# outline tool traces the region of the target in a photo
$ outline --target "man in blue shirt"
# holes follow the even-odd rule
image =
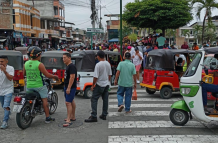
[[[149,52],[153,50],[153,49],[150,43],[149,42],[146,48],[148,49],[144,52],[143,65],[144,69],[146,65],[146,59]]]

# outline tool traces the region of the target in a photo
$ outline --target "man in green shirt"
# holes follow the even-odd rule
[[[156,41],[158,45],[159,50],[160,49],[163,49],[164,43],[165,45],[166,38],[164,37],[163,36],[161,32],[160,34]]]
[[[33,46],[28,49],[28,53],[27,53],[30,59],[30,60],[26,62],[24,68],[23,73],[24,71],[24,76],[26,76],[27,84],[27,91],[32,91],[37,92],[39,93],[43,103],[43,106],[45,113],[46,116],[45,123],[50,123],[50,121],[54,121],[55,119],[50,117],[49,115],[49,111],[47,99],[48,95],[48,90],[44,82],[42,74],[46,77],[49,78],[53,78],[57,80],[59,79],[58,76],[54,75],[48,73],[43,63],[39,62],[41,58],[41,55],[42,51],[39,47],[35,46]]]
[[[122,111],[124,107],[123,102],[124,92],[125,94],[125,109],[126,113],[131,113],[130,107],[131,105],[132,92],[133,80],[134,77],[134,87],[136,90],[136,71],[135,66],[131,61],[131,54],[128,52],[126,52],[125,55],[125,61],[119,63],[118,68],[117,66],[117,71],[115,79],[115,85],[117,85],[117,81],[119,76],[118,87],[117,95],[118,101],[118,108],[119,106],[118,112],[122,112]]]

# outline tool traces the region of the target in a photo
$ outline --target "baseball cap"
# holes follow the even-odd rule
[[[130,46],[128,46],[127,49],[129,50],[133,47]]]

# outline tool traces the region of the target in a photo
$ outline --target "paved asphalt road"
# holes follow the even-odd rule
[[[76,115],[77,121],[69,128],[63,128],[58,125],[62,125],[63,121],[66,117],[66,108],[64,102],[64,98],[62,90],[56,90],[59,97],[59,104],[57,110],[53,117],[57,118],[55,122],[48,124],[44,124],[45,115],[37,116],[33,121],[31,127],[25,130],[22,130],[18,128],[15,122],[15,115],[13,112],[9,121],[10,127],[5,130],[0,130],[0,143],[67,143],[71,142],[76,143],[147,143],[145,142],[154,143],[164,142],[173,143],[178,143],[182,142],[186,143],[193,142],[201,143],[199,142],[213,143],[217,142],[218,136],[218,124],[215,122],[207,123],[201,122],[195,119],[189,121],[187,125],[183,127],[174,126],[170,121],[168,116],[171,109],[170,107],[172,103],[180,99],[181,97],[178,93],[174,95],[172,99],[166,100],[160,99],[158,92],[153,95],[148,95],[144,89],[138,88],[137,90],[138,96],[138,100],[132,102],[132,113],[127,116],[124,112],[120,113],[117,113],[117,107],[116,90],[112,90],[109,99],[109,114],[106,121],[99,119],[97,123],[84,123],[84,119],[89,117],[91,109],[89,99],[85,99],[80,96],[76,96],[75,99],[77,107],[76,110]],[[100,98],[98,106],[98,115],[101,115],[102,101]],[[0,118],[3,118],[3,110],[1,107],[0,112]]]

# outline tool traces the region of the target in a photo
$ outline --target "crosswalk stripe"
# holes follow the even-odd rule
[[[176,101],[181,100],[179,98],[175,98],[167,99],[155,98],[150,97],[146,98],[139,98],[136,100],[132,100],[132,102],[146,101]],[[117,102],[117,99],[109,99],[109,102]]]
[[[115,121],[113,122],[109,122],[108,127],[109,128],[163,128],[161,127],[170,128],[175,128],[177,127],[182,128],[180,127],[184,128],[187,127],[191,128],[189,127],[196,128],[205,128],[205,126],[199,122],[197,121],[190,121],[184,126],[176,126],[170,121]]]
[[[123,142],[134,143],[143,143],[147,142],[156,143],[160,143],[164,142],[171,143],[198,143],[203,142],[212,143],[217,142],[217,140],[218,136],[216,135],[136,135],[128,135],[126,136],[109,136],[108,139],[108,143],[119,143]]]
[[[141,93],[139,94],[138,92],[137,96],[140,97],[156,97],[160,98],[160,96],[158,95],[152,95],[145,93]],[[110,94],[109,97],[117,97],[117,94]]]
[[[126,114],[125,112],[109,112],[108,116],[110,117],[121,116],[169,116],[169,111],[134,111],[134,112]]]
[[[172,104],[131,104],[131,108],[135,108],[146,107],[163,107],[163,108],[167,107],[171,107]],[[118,108],[118,105],[109,105],[109,108]]]

